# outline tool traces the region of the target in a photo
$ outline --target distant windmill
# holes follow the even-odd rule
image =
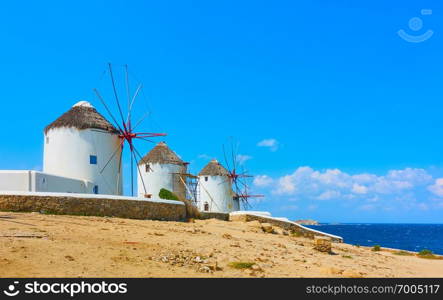
[[[118,171],[120,175],[122,160],[122,154],[124,146],[127,143],[129,147],[131,160],[131,195],[134,196],[134,162],[142,158],[141,153],[136,149],[134,141],[137,140],[152,142],[149,138],[164,136],[167,134],[163,133],[141,132],[136,131],[137,127],[144,121],[148,114],[144,114],[133,126],[132,121],[132,110],[136,99],[143,87],[140,83],[132,95],[129,83],[128,69],[127,65],[124,66],[125,74],[125,82],[127,103],[126,110],[126,117],[125,117],[121,106],[111,63],[108,63],[108,69],[110,78],[112,85],[112,89],[116,106],[118,110],[118,117],[114,116],[110,108],[102,96],[97,89],[93,90],[111,118],[113,124],[119,133],[120,143],[119,147],[115,150],[109,159],[103,167],[101,173],[108,166],[109,162],[113,160],[116,155],[120,155],[119,169]],[[141,176],[141,172],[137,163],[136,165],[138,172]],[[146,187],[142,178],[143,187],[146,194]]]
[[[265,196],[256,194],[258,195],[249,194],[250,188],[249,180],[253,178],[253,175],[248,174],[243,165],[239,164],[238,144],[234,144],[233,140],[231,137],[230,146],[230,153],[227,153],[224,144],[223,147],[223,153],[226,166],[228,173],[228,177],[231,182],[234,194],[234,198],[238,199],[245,209],[250,208],[249,199],[252,198],[260,198]],[[239,173],[238,171],[241,166],[241,172]]]
[[[263,197],[263,195],[253,195],[249,194],[249,188],[248,179],[254,177],[243,170],[239,174],[238,170],[240,166],[233,144],[231,142],[231,150],[228,156],[223,145],[223,152],[225,160],[225,166],[215,159],[211,160],[197,175],[197,204],[201,211],[228,213],[240,210],[242,205],[245,210],[249,208],[249,199],[255,197]]]

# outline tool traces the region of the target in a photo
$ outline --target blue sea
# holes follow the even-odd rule
[[[383,247],[393,248],[414,251],[419,251],[426,249],[433,251],[434,253],[443,255],[443,224],[339,224],[335,225],[329,224],[323,224],[316,226],[306,226],[314,229],[343,237],[345,243],[366,246],[370,246],[379,245]]]

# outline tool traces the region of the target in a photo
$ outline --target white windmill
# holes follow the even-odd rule
[[[118,195],[122,195],[122,181],[121,170],[119,166],[119,159],[121,156],[121,139],[119,135],[119,131],[107,120],[88,102],[84,101],[80,101],[69,110],[46,127],[44,131],[44,157],[43,172],[74,179],[80,179],[88,181],[93,184],[89,188],[89,193],[96,193]],[[117,150],[117,155],[113,155],[116,148]]]
[[[167,146],[165,142],[159,142],[156,146],[143,157],[138,163],[139,168],[141,172],[137,175],[138,191],[138,197],[147,197],[155,199],[159,199],[159,193],[162,188],[171,191],[181,199],[185,199],[186,195],[186,189],[185,178],[187,167],[187,163],[183,162],[176,153]]]

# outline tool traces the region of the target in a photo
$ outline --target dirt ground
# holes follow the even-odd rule
[[[12,213],[0,212],[0,277],[443,277],[443,260],[424,259],[414,256],[397,255],[387,251],[374,252],[367,248],[344,244],[333,244],[333,254],[322,253],[313,249],[313,241],[305,238],[282,234],[264,233],[258,222],[227,222],[216,220],[197,220],[188,223],[123,219],[115,218],[45,215],[37,213]]]

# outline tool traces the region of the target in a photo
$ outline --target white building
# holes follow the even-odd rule
[[[92,189],[87,193],[118,195],[122,195],[122,175],[120,162],[122,149],[118,130],[99,113],[89,102],[81,101],[76,104],[68,111],[46,127],[44,133],[44,153],[43,172],[49,174],[70,178],[75,178],[81,180],[85,180],[93,184]]]
[[[86,180],[68,178],[31,170],[0,170],[0,191],[12,191],[35,192],[48,192],[71,193],[89,193],[93,190],[94,184]]]
[[[180,198],[185,198],[186,194],[186,188],[183,174],[186,174],[187,167],[187,163],[183,162],[164,142],[160,142],[138,162],[141,174],[137,171],[137,176],[138,196],[148,198],[159,199],[159,193],[162,188],[166,189],[174,193]]]
[[[235,195],[232,189],[232,183],[227,170],[216,160],[211,160],[201,171],[198,175],[198,182],[199,196],[198,203],[200,211],[227,213],[240,210],[239,200]]]
[[[89,103],[84,100],[76,104],[69,110],[45,128],[44,133],[44,153],[43,172],[28,170],[0,170],[0,191],[43,192],[101,194],[122,195],[122,180],[120,162],[122,149],[118,131]]]

